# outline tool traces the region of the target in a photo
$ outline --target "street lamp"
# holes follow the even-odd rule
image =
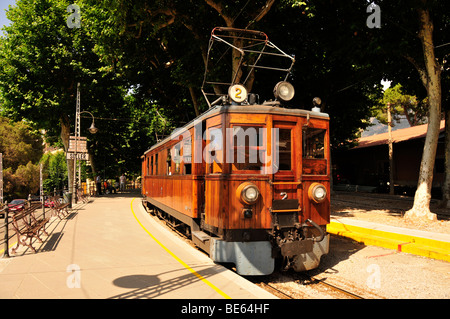
[[[94,122],[92,122],[91,127],[88,129],[91,134],[93,134],[97,133],[98,130],[99,129],[94,126]]]
[[[96,134],[98,132],[98,128],[95,127],[95,121],[94,117],[91,112],[85,111],[81,111],[79,114],[81,115],[83,113],[87,113],[91,115],[92,119],[92,123],[88,130],[92,134]]]

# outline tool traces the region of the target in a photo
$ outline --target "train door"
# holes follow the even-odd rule
[[[195,190],[194,201],[196,201],[195,207],[196,207],[199,220],[200,228],[203,229],[204,222],[205,218],[205,194],[206,190],[205,185],[205,178],[206,164],[205,160],[203,156],[203,151],[205,148],[205,141],[204,136],[206,128],[206,121],[199,121],[194,125],[193,132],[193,140],[194,144],[191,150],[192,152],[192,176]]]
[[[303,125],[302,132],[302,178],[304,191],[303,198],[304,203],[303,212],[304,217],[312,220],[319,225],[325,225],[329,223],[330,207],[330,201],[329,197],[330,191],[330,167],[329,130],[328,121],[312,119]],[[318,192],[318,198],[316,198],[315,192]]]
[[[274,121],[273,126],[273,135],[272,152],[274,159],[272,183],[273,189],[272,216],[274,225],[276,225],[280,228],[286,227],[287,228],[301,222],[301,173],[300,175],[301,167],[301,142],[300,130],[296,122]]]
[[[203,183],[204,207],[201,217],[201,228],[213,233],[217,233],[219,228],[223,228],[223,218],[221,218],[224,208],[224,202],[226,202],[225,193],[223,185],[224,183],[222,174],[224,171],[224,150],[223,141],[224,137],[221,116],[217,116],[208,119],[202,123],[203,133],[202,143],[203,147],[202,151],[204,179]]]

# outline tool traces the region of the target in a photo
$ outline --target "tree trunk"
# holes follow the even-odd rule
[[[200,114],[198,105],[198,101],[193,87],[191,86],[189,86],[189,90],[193,104],[196,116],[197,118]]]
[[[236,16],[229,16],[225,13],[226,9],[225,5],[215,0],[205,0],[206,3],[217,11],[221,16],[224,20],[226,26],[231,28],[235,27]],[[231,77],[233,83],[240,83],[243,71],[240,67],[240,63],[241,55],[239,51],[232,49],[232,73]],[[267,0],[264,6],[259,10],[261,11],[256,11],[255,16],[249,23],[245,29],[249,28],[252,24],[261,20],[270,10],[272,6],[275,2],[275,0]],[[242,40],[238,39],[233,39],[233,45],[237,47],[242,47]],[[254,79],[252,79],[252,85]]]
[[[69,120],[67,116],[63,116],[60,120],[61,128],[61,137],[66,154],[67,152],[69,147],[70,127]],[[68,177],[68,190],[69,192],[73,192],[73,180],[74,164],[74,160],[67,159],[66,161],[67,165]]]
[[[424,86],[426,87],[429,100],[429,121],[427,133],[425,141],[420,169],[417,189],[415,195],[413,207],[405,213],[405,218],[418,219],[437,220],[436,215],[430,211],[430,204],[434,165],[440,128],[441,102],[441,69],[435,58],[432,35],[433,29],[433,24],[430,18],[429,11],[422,8],[418,10],[420,21],[420,26],[419,37],[422,43],[425,65],[425,69],[419,70]]]

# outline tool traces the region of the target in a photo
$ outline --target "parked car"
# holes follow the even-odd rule
[[[23,210],[25,206],[26,200],[27,199],[15,199],[8,203],[8,207],[10,212],[18,212]]]
[[[55,202],[53,200],[47,199],[46,198],[44,205],[45,203],[45,207],[48,208],[53,208],[55,206]]]

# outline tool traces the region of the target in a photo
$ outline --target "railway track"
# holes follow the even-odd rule
[[[285,292],[281,290],[269,283],[262,282],[258,285],[262,288],[273,294],[281,299],[295,299],[292,295]]]
[[[281,299],[321,299],[325,298],[338,299],[366,299],[362,295],[357,292],[353,291],[343,285],[328,282],[326,278],[321,278],[303,273],[275,271],[274,273],[268,276],[246,277],[246,279],[252,282]],[[206,255],[206,253],[196,247],[184,232],[179,229],[176,225],[156,214],[151,216],[162,225],[172,230],[175,234]],[[370,296],[367,298],[383,298],[379,296]],[[230,267],[230,270],[236,270]]]
[[[304,279],[303,285],[307,284],[308,285],[315,285],[319,286],[324,287],[331,290],[336,295],[342,294],[345,298],[346,299],[350,298],[351,299],[366,299],[360,295],[354,293],[342,287],[340,287],[325,281],[325,280],[317,278],[316,277],[305,274],[298,274],[299,277]]]
[[[263,278],[246,278],[281,299],[366,299],[366,297],[341,285],[334,284],[310,275],[302,273],[288,274],[275,273],[270,276],[267,276]],[[383,298],[379,296],[369,296],[369,298]]]

